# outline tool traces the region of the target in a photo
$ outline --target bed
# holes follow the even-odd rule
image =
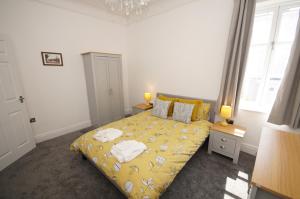
[[[162,119],[151,115],[151,110],[113,122],[103,126],[97,129],[116,128],[123,131],[123,135],[113,141],[104,143],[94,140],[93,137],[97,130],[93,130],[77,138],[71,145],[71,150],[76,151],[81,153],[89,160],[114,184],[119,188],[119,190],[129,198],[158,198],[164,192],[187,162],[203,143],[208,136],[211,123],[206,120],[195,121],[189,124],[187,124],[169,119]],[[129,140],[132,139],[142,142],[147,146],[147,150],[133,160],[120,164],[117,160],[110,152],[111,147],[123,140]],[[203,100],[204,102],[211,103],[210,121],[213,121],[214,117],[213,111],[214,101]],[[162,94],[172,97],[179,97],[187,99],[192,98],[171,95],[167,94]]]

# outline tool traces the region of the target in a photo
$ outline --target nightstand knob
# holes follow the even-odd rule
[[[228,140],[225,138],[221,138],[222,143],[223,142],[226,142]]]
[[[226,147],[222,145],[221,144],[220,148],[223,149]]]

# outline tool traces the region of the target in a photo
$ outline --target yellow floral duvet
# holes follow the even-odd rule
[[[128,198],[146,199],[149,198],[158,198],[170,184],[181,169],[202,144],[208,135],[209,131],[210,123],[205,120],[198,121],[187,124],[168,119],[163,119],[152,116],[150,111],[146,111],[131,117],[114,122],[101,127],[98,129],[113,128],[122,130],[124,135],[110,142],[103,143],[94,139],[93,136],[96,132],[96,130],[91,131],[81,136],[71,144],[71,150],[80,151],[96,165]],[[117,160],[110,152],[112,146],[123,140],[136,140],[142,142],[147,146],[147,150],[129,162],[120,164]]]

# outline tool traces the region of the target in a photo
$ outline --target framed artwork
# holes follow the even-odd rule
[[[42,57],[43,65],[48,66],[63,66],[63,64],[62,53],[46,52],[41,52]]]

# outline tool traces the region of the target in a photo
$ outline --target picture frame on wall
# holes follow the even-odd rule
[[[63,66],[63,62],[62,53],[48,52],[41,52],[42,57],[43,65],[48,66]]]

